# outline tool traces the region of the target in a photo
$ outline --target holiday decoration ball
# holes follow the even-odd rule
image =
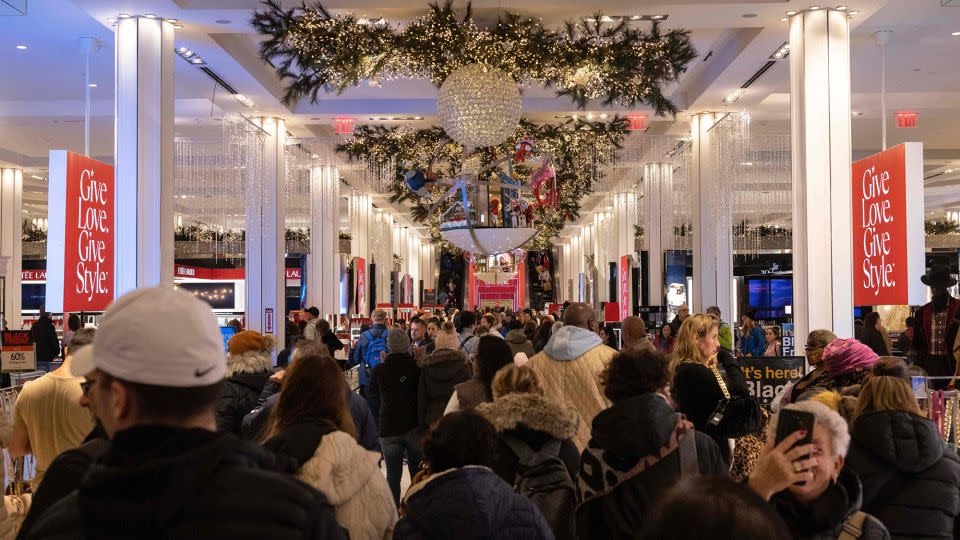
[[[500,70],[481,64],[471,64],[453,71],[444,81],[439,91],[438,102],[438,112],[444,129],[451,138],[467,147],[487,147],[501,144],[515,133],[519,122],[521,109],[521,98],[518,86],[510,76]]]

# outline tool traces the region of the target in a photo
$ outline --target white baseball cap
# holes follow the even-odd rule
[[[187,292],[171,288],[141,288],[127,294],[110,305],[102,317],[92,344],[79,350],[73,355],[70,370],[74,376],[84,376],[99,369],[123,381],[169,387],[194,387],[211,385],[225,379],[226,365],[222,336],[210,306]]]

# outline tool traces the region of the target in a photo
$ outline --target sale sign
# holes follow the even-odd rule
[[[925,270],[924,245],[924,216],[922,143],[905,143],[853,163],[853,206],[854,304],[860,306],[920,304],[925,302],[925,291],[920,279]]]
[[[619,282],[620,296],[619,300],[620,316],[621,321],[630,315],[630,274],[631,270],[630,263],[630,255],[625,255],[620,258],[619,271]]]
[[[114,298],[114,218],[114,168],[110,165],[73,152],[59,150],[49,152],[49,183],[46,308],[51,312],[104,311]]]
[[[0,331],[0,369],[4,372],[31,371],[36,369],[35,350],[35,345],[30,342],[30,333],[28,330]]]

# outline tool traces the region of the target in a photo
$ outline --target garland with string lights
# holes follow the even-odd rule
[[[628,131],[628,120],[618,116],[608,122],[568,121],[562,124],[534,124],[523,119],[514,136],[498,146],[480,149],[470,157],[475,168],[482,168],[505,156],[514,154],[517,143],[525,139],[533,141],[539,150],[550,154],[554,161],[559,201],[556,207],[534,204],[535,226],[539,233],[523,247],[529,250],[539,250],[550,246],[550,239],[558,234],[567,222],[578,218],[582,198],[592,192],[593,184],[604,177],[602,167],[614,161]],[[454,203],[453,199],[442,201],[435,212],[429,213],[428,201],[423,200],[406,185],[402,172],[405,164],[439,178],[453,178],[464,169],[463,147],[449,138],[441,128],[435,127],[413,131],[399,127],[361,126],[354,131],[353,137],[336,146],[336,151],[376,167],[392,162],[396,164],[396,173],[390,188],[392,202],[412,204],[411,215],[415,221],[425,224],[436,242],[453,251],[461,251],[440,236],[440,215]],[[533,170],[523,163],[514,165],[514,178],[526,182]],[[450,187],[441,183],[431,187],[433,200]],[[497,172],[492,170],[487,173],[492,178]]]
[[[673,29],[663,33],[655,21],[648,32],[631,26],[627,20],[611,23],[600,14],[584,22],[568,22],[561,31],[546,29],[539,20],[506,13],[492,29],[480,28],[474,20],[469,2],[461,16],[453,9],[451,0],[430,5],[429,12],[402,29],[394,28],[380,20],[372,22],[349,13],[333,16],[320,4],[284,10],[276,0],[266,0],[263,9],[254,12],[251,25],[265,38],[260,44],[260,56],[274,67],[279,77],[288,82],[283,102],[288,105],[306,98],[315,103],[321,91],[341,93],[347,88],[363,85],[378,86],[382,80],[401,78],[426,78],[439,87],[451,72],[468,64],[481,63],[502,70],[519,83],[554,87],[559,96],[568,96],[582,110],[590,99],[602,99],[604,103],[628,107],[646,103],[659,115],[676,114],[678,108],[663,93],[662,86],[678,79],[697,55],[686,30]]]

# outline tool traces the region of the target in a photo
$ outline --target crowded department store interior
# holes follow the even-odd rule
[[[619,0],[575,1],[447,0],[1,0],[0,9],[0,437],[4,489],[0,538],[696,539],[946,539],[960,537],[960,70],[960,0]]]

